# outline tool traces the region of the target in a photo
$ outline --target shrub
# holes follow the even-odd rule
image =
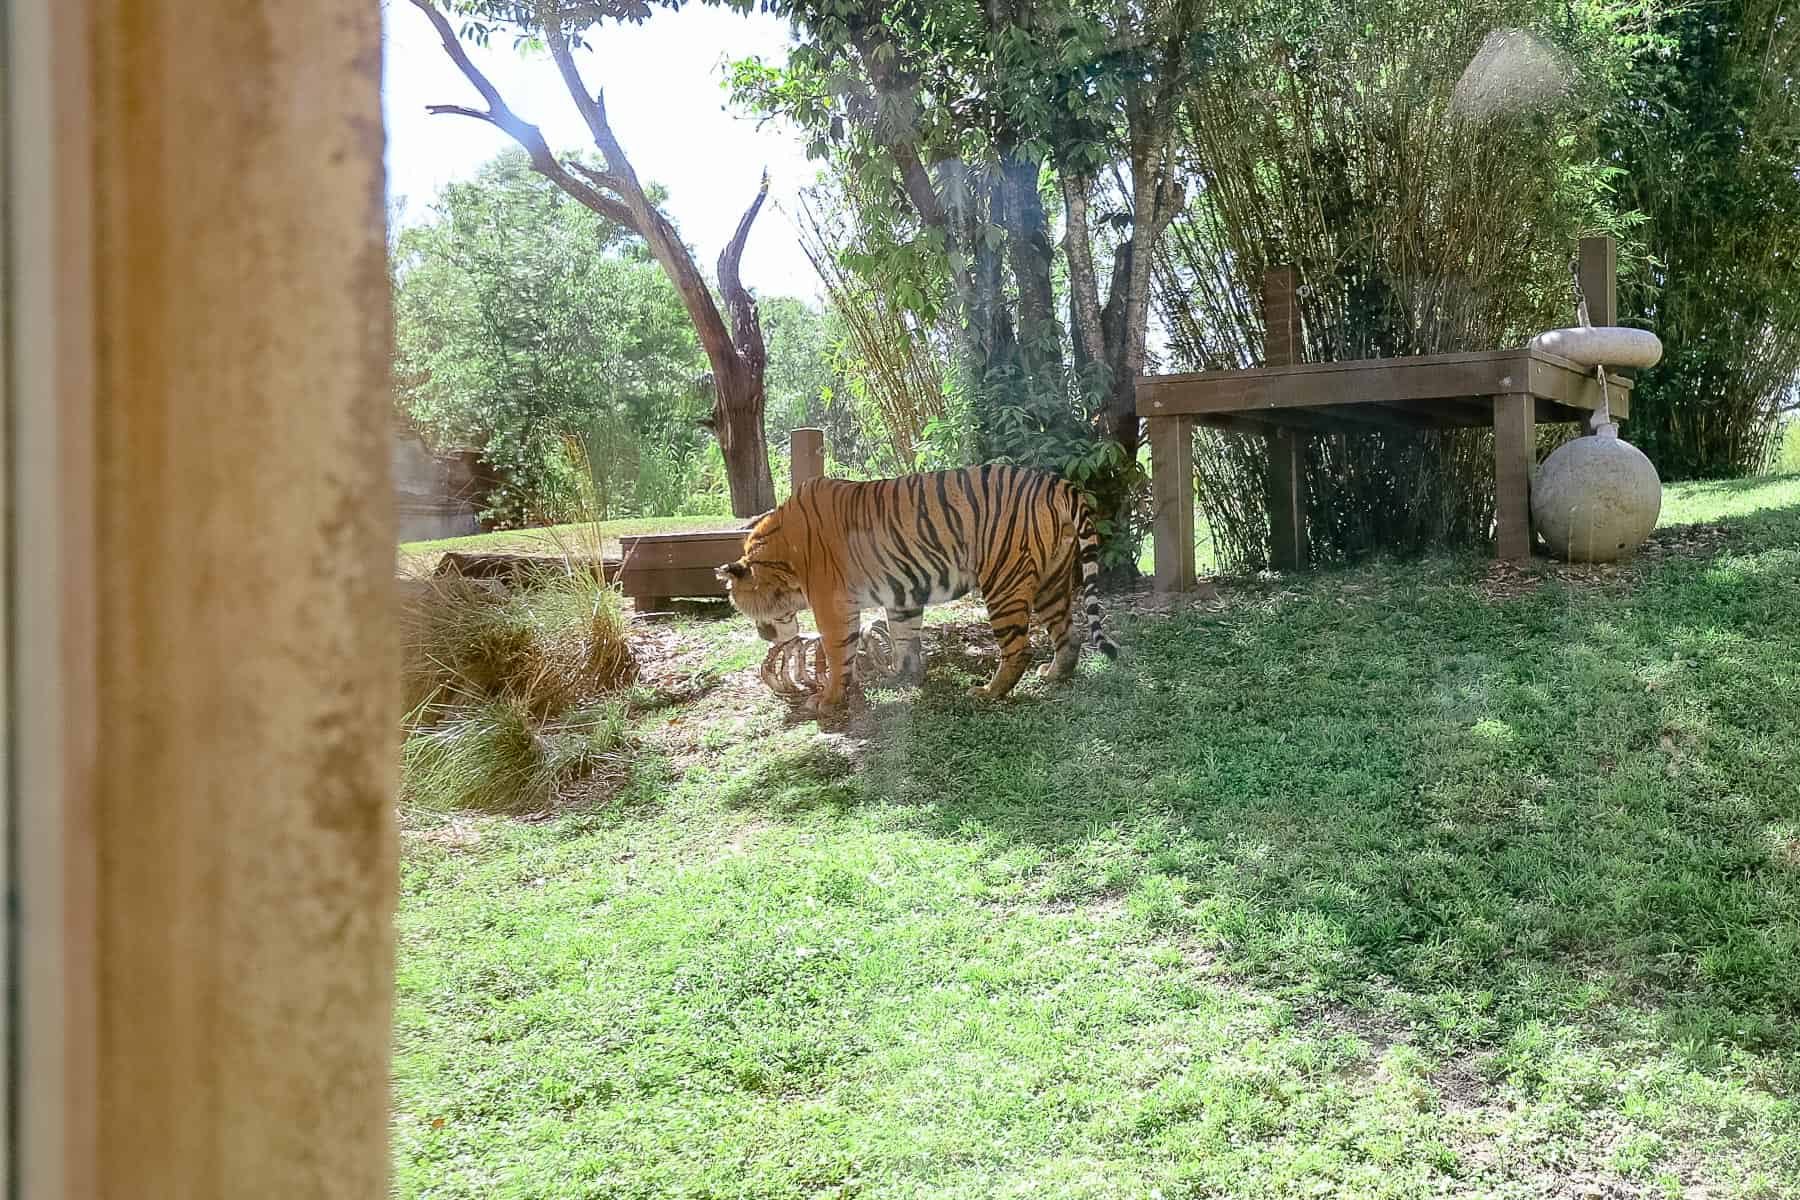
[[[546,572],[510,594],[458,576],[412,581],[402,605],[404,714],[403,788],[408,800],[431,807],[465,807],[498,812],[539,810],[616,758],[626,741],[625,706],[617,694],[637,677],[619,594],[588,571],[570,566],[559,572]]]
[[[402,744],[403,795],[410,801],[432,809],[467,808],[494,814],[539,811],[620,759],[626,744],[625,706],[621,700],[604,701],[577,709],[552,722],[540,722],[517,697],[504,697],[450,708],[437,725],[415,729]]]

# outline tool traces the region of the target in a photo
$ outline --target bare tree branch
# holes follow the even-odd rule
[[[484,110],[479,110],[458,105],[443,104],[425,106],[427,113],[431,115],[460,115],[483,121],[500,127],[493,114]]]
[[[488,104],[487,112],[458,105],[429,105],[426,112],[436,115],[459,115],[484,121],[502,130],[527,151],[534,169],[557,184],[567,193],[600,215],[642,235],[643,231],[635,214],[625,205],[592,189],[570,174],[551,151],[540,130],[514,113],[491,82],[469,57],[446,16],[429,0],[411,1],[432,22],[448,55]]]
[[[569,167],[587,179],[596,187],[617,194],[621,192],[622,184],[617,177],[579,162],[571,162]]]
[[[747,368],[760,380],[766,367],[766,354],[756,302],[742,284],[740,274],[741,258],[752,226],[768,194],[769,174],[765,167],[757,194],[741,218],[734,235],[720,255],[717,266],[720,289],[732,316],[735,342]]]
[[[552,4],[547,8],[544,21],[545,41],[567,91],[588,128],[595,145],[605,160],[607,172],[619,180],[618,191],[632,204],[634,196],[644,196],[643,190],[633,168],[606,117],[602,92],[589,93],[576,65],[559,10]]]

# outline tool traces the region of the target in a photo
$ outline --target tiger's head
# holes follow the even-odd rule
[[[797,612],[807,605],[798,572],[786,551],[779,524],[772,513],[760,518],[746,537],[743,556],[716,569],[717,578],[726,585],[731,604],[755,622],[759,637],[768,642],[784,642],[798,635]]]

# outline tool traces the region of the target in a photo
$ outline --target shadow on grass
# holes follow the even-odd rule
[[[1800,513],[1797,509],[1726,521],[1769,549],[1651,564],[1627,591],[1555,583],[1499,604],[1481,598],[1472,571],[1397,566],[1315,575],[1289,591],[1211,612],[1119,621],[1127,656],[1114,668],[1087,661],[1071,688],[1031,681],[1006,705],[977,704],[960,693],[988,665],[973,653],[940,653],[923,693],[877,698],[863,720],[860,762],[834,751],[775,758],[734,789],[733,803],[787,812],[858,803],[893,805],[914,828],[1032,861],[1014,899],[1047,904],[1121,895],[1153,934],[1204,949],[1229,970],[1294,995],[1400,1005],[1448,1035],[1493,1042],[1536,1022],[1578,1021],[1683,1049],[1698,1066],[1716,1065],[1734,1045],[1755,1052],[1800,1047]],[[1789,1066],[1781,1086],[1800,1085],[1800,1067]]]

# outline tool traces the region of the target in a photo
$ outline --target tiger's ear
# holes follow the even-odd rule
[[[741,527],[745,529],[752,529],[757,525],[765,518],[771,515],[775,510],[771,509],[751,517],[744,520]]]
[[[749,572],[749,567],[744,561],[738,560],[716,568],[716,578],[721,582],[728,584],[733,581],[744,578]]]

